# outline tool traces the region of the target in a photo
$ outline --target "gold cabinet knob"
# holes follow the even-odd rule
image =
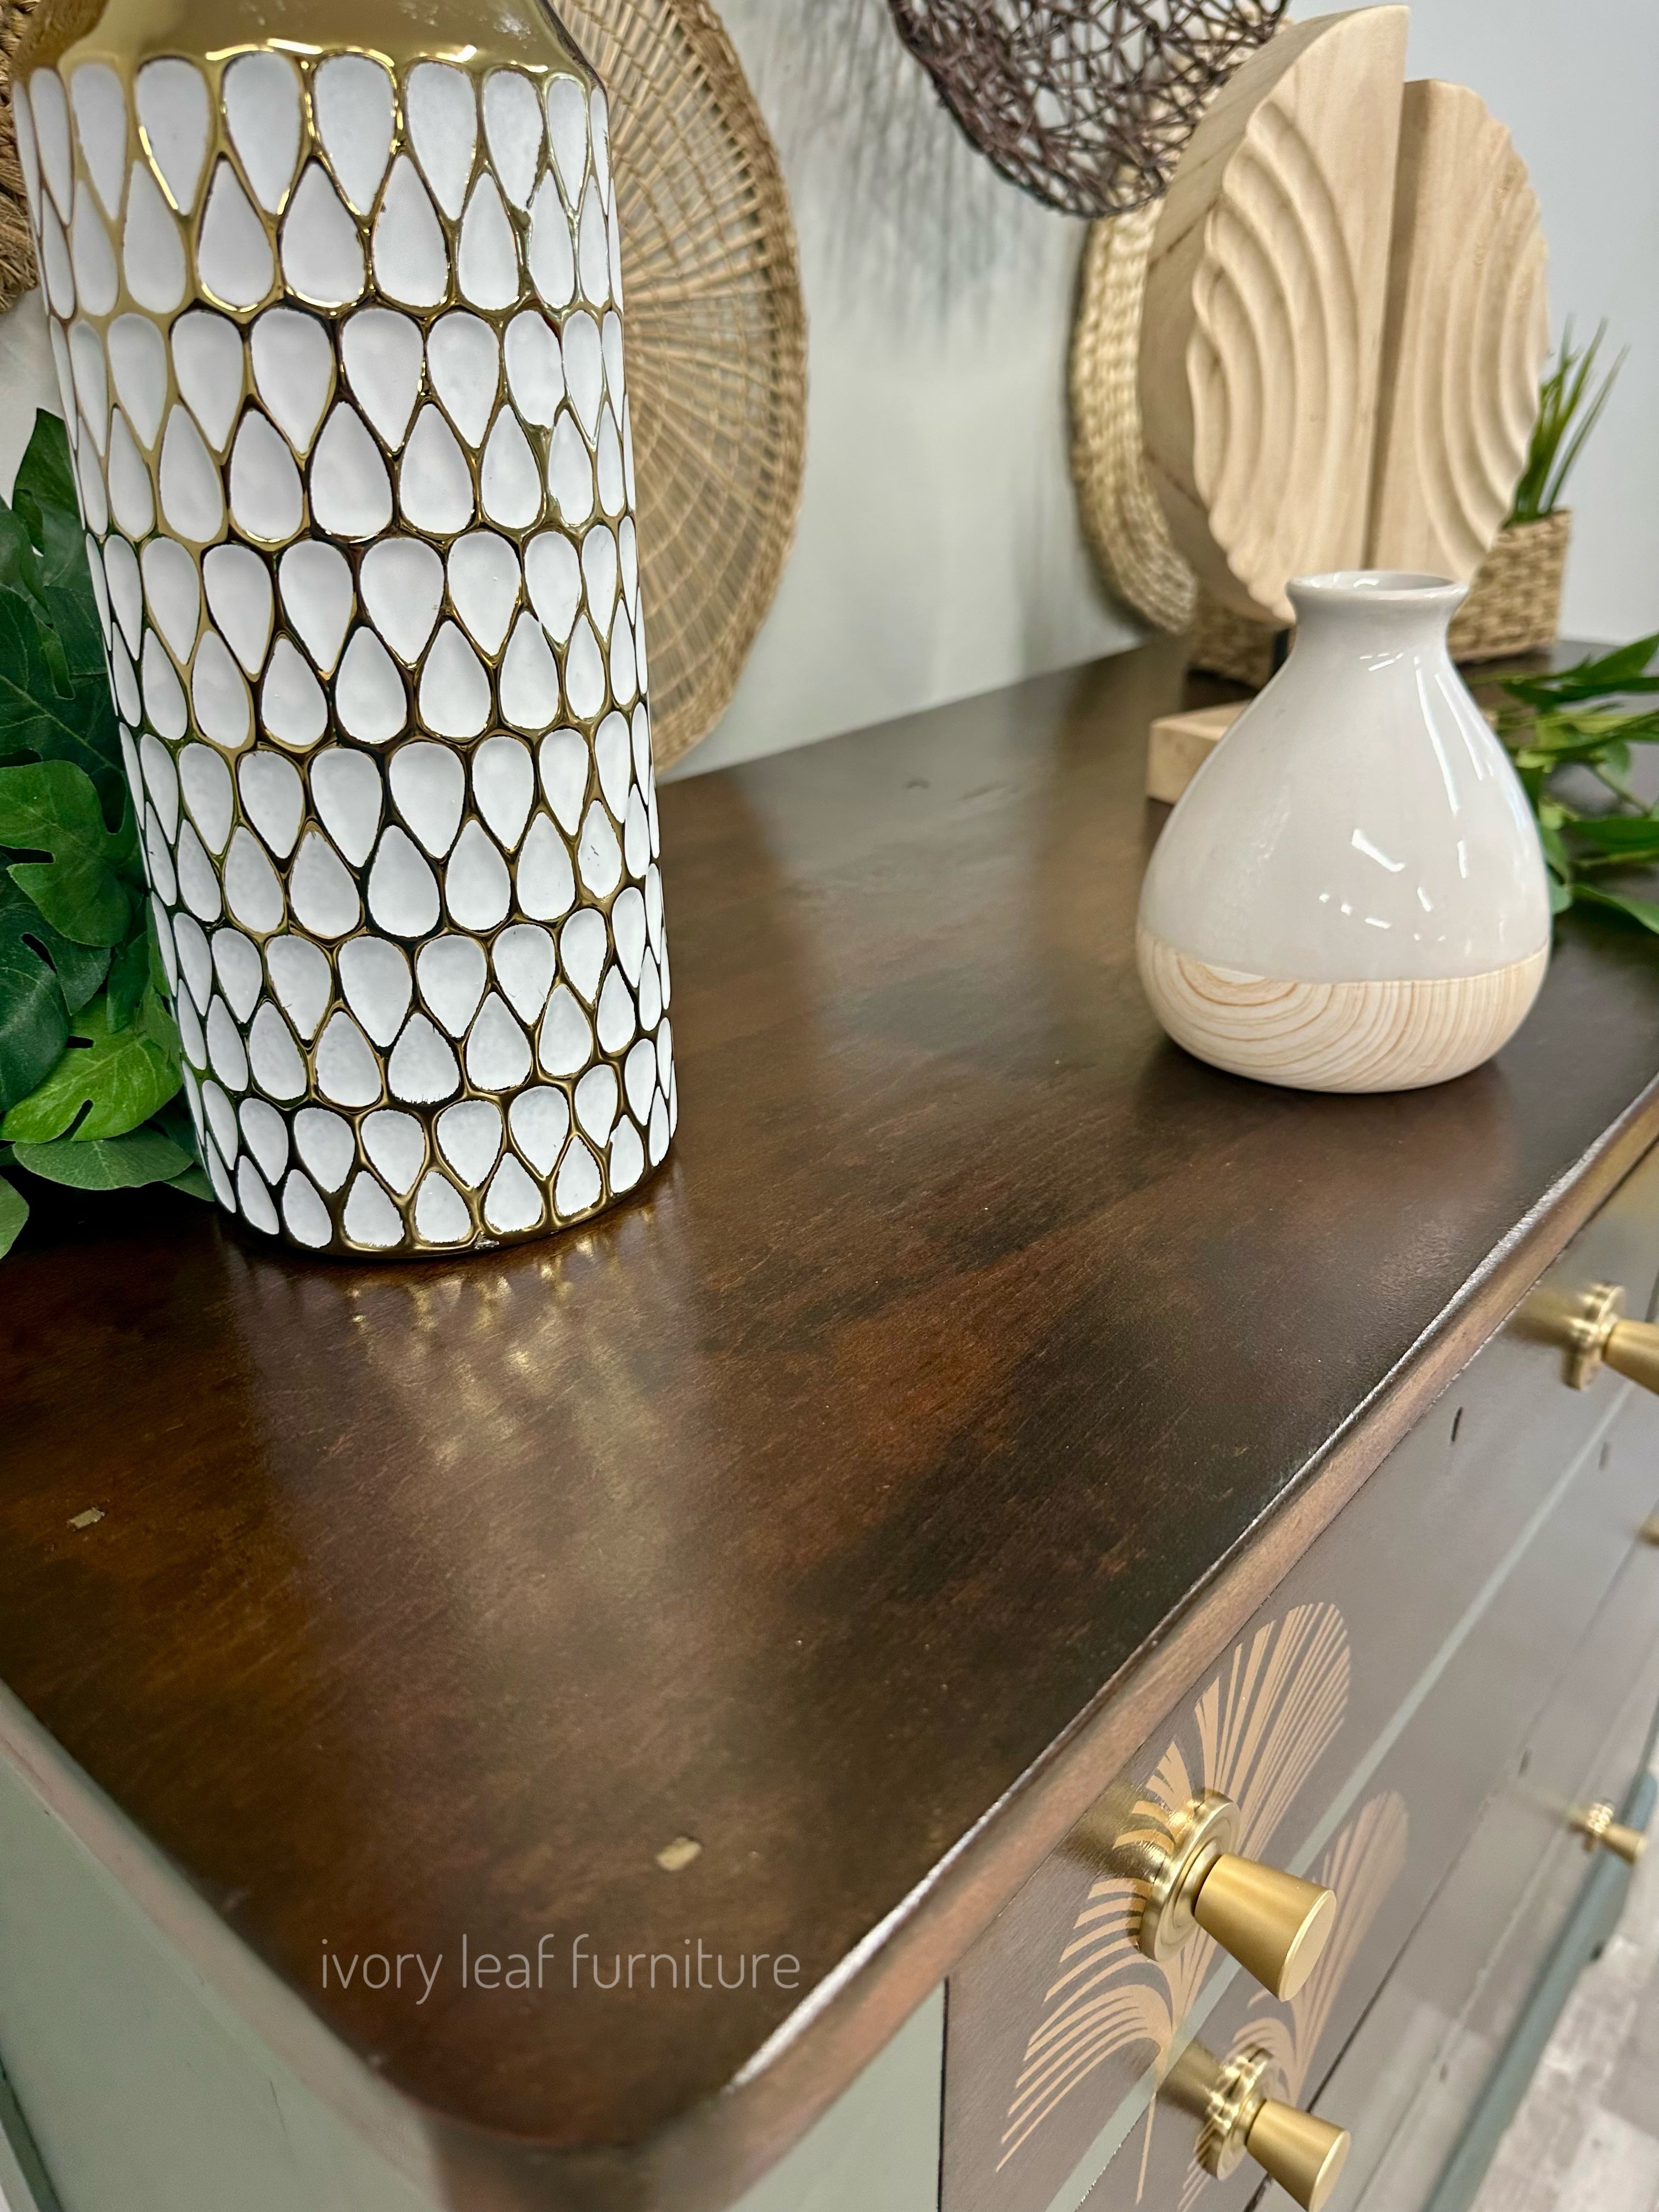
[[[1621,1286],[1596,1283],[1570,1301],[1536,1300],[1531,1309],[1534,1319],[1543,1322],[1547,1333],[1560,1340],[1568,1353],[1568,1380],[1575,1389],[1588,1389],[1605,1365],[1648,1389],[1659,1394],[1659,1327],[1624,1317],[1625,1291]]]
[[[1321,2212],[1337,2184],[1351,2145],[1347,2131],[1282,2101],[1273,2093],[1285,2085],[1278,2064],[1267,2054],[1243,2051],[1220,2060],[1203,2045],[1193,2042],[1183,2052],[1164,2084],[1164,2094],[1199,2119],[1200,2128],[1194,2157],[1202,2170],[1219,2179],[1231,2174],[1248,2154],[1307,2212]]]
[[[1645,1833],[1618,1821],[1614,1805],[1601,1801],[1576,1811],[1571,1817],[1571,1827],[1583,1837],[1586,1851],[1605,1849],[1632,1866],[1639,1860],[1648,1844]]]
[[[1170,1847],[1152,1849],[1138,1870],[1150,1892],[1142,1911],[1138,1934],[1141,1951],[1162,1963],[1202,1929],[1277,1998],[1291,1998],[1301,1989],[1326,1946],[1334,1921],[1335,1897],[1332,1891],[1235,1853],[1239,1821],[1237,1807],[1223,1795],[1207,1790],[1175,1816]]]

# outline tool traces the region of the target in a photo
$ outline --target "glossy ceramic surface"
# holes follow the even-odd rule
[[[1224,969],[1315,983],[1453,979],[1486,974],[1539,956],[1549,944],[1550,911],[1543,857],[1524,793],[1505,753],[1447,654],[1446,629],[1465,588],[1427,575],[1393,572],[1343,572],[1293,580],[1289,588],[1298,621],[1288,663],[1241,716],[1182,798],[1154,852],[1142,894],[1140,927],[1167,946]]]

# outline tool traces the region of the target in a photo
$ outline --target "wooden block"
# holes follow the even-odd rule
[[[1546,249],[1536,200],[1509,133],[1470,88],[1425,80],[1404,88],[1389,279],[1378,392],[1376,457],[1366,564],[1469,579],[1497,536],[1523,465],[1537,410],[1539,379],[1548,344]]]
[[[1146,793],[1148,798],[1173,805],[1249,702],[1242,701],[1158,717],[1152,723],[1147,750]]]
[[[1284,586],[1291,575],[1362,565],[1368,532],[1377,382],[1388,282],[1408,9],[1382,5],[1284,28],[1238,69],[1206,111],[1179,163],[1158,223],[1148,270],[1138,377],[1150,473],[1176,541],[1204,585],[1237,612],[1286,623],[1291,617]]]

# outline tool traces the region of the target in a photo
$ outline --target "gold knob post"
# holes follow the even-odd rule
[[[1567,1305],[1557,1297],[1540,1295],[1528,1304],[1534,1329],[1563,1343],[1568,1353],[1568,1380],[1577,1389],[1589,1388],[1605,1364],[1648,1390],[1659,1393],[1659,1327],[1624,1317],[1625,1291],[1621,1286],[1595,1283]]]
[[[1322,2212],[1335,2187],[1347,2157],[1352,2140],[1347,2131],[1307,2112],[1273,2099],[1265,2099],[1247,2130],[1246,2146],[1249,2154],[1305,2212]]]
[[[1659,1393],[1659,1326],[1622,1319],[1616,1322],[1609,1331],[1602,1355],[1605,1364],[1630,1380],[1650,1391]]]
[[[1279,2066],[1265,2052],[1243,2049],[1220,2060],[1201,2043],[1193,2042],[1182,2052],[1164,2081],[1163,2094],[1200,2123],[1194,2157],[1203,2172],[1224,2179],[1249,2154],[1307,2212],[1322,2212],[1337,2183],[1351,2145],[1347,2131],[1281,2101],[1269,2092],[1284,2086]]]
[[[1616,1809],[1610,1802],[1600,1802],[1577,1811],[1572,1817],[1571,1826],[1584,1838],[1586,1850],[1607,1850],[1632,1866],[1641,1858],[1649,1840],[1645,1833],[1620,1822],[1615,1818]]]
[[[1299,1992],[1323,1951],[1334,1926],[1336,1900],[1333,1891],[1230,1852],[1213,1860],[1192,1903],[1198,1923],[1275,1997],[1287,2000]]]
[[[1143,1875],[1148,1889],[1138,1930],[1139,1947],[1147,1956],[1164,1962],[1201,1928],[1276,1997],[1288,2000],[1302,1988],[1326,1946],[1334,1923],[1334,1893],[1235,1853],[1239,1813],[1230,1799],[1207,1790],[1173,1817],[1169,1850],[1159,1849]]]

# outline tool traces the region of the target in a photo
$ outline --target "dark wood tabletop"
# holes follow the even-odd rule
[[[288,1256],[168,1196],[47,1206],[0,1273],[0,1679],[248,1948],[380,2079],[423,2112],[457,2203],[556,2206],[720,2205],[845,2086],[1659,1130],[1659,955],[1635,929],[1571,923],[1535,1014],[1496,1063],[1437,1091],[1365,1099],[1297,1096],[1214,1073],[1164,1042],[1136,985],[1130,941],[1141,863],[1162,814],[1140,799],[1146,723],[1182,692],[1169,645],[665,789],[662,805],[683,1124],[669,1164],[634,1202],[581,1232],[461,1262],[353,1267]],[[575,1935],[600,1959],[705,1951],[767,1962],[742,1989],[570,1990]],[[322,1980],[324,1949],[447,1958],[431,2000]],[[561,1966],[539,1992],[459,1988],[459,1949],[532,1953],[550,1931]],[[680,1838],[702,1847],[678,1872],[658,1860]]]

